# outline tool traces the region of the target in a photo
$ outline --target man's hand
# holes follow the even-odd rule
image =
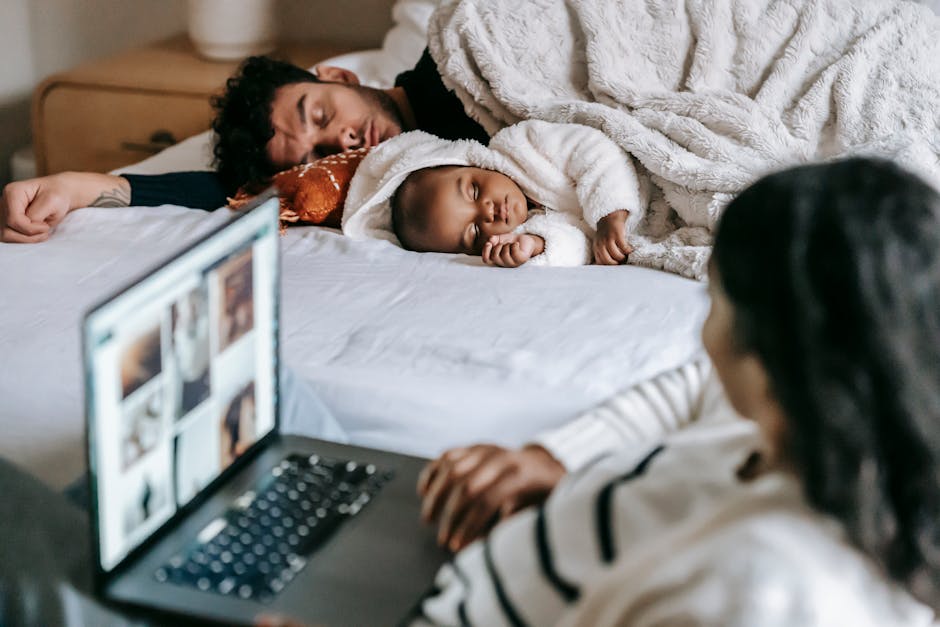
[[[438,543],[456,552],[483,535],[498,521],[525,507],[543,502],[565,473],[565,468],[546,449],[536,445],[514,450],[492,445],[477,445],[469,447],[451,449],[427,465],[419,476],[418,493],[422,498],[422,518],[427,523],[439,520]]]
[[[4,187],[0,202],[0,241],[15,243],[33,243],[45,241],[51,234],[53,230],[72,209],[87,206],[127,206],[130,198],[130,188],[127,180],[122,177],[102,174],[65,172],[58,174],[11,183]]]
[[[617,265],[625,262],[629,254],[633,252],[632,247],[626,242],[625,235],[626,222],[629,212],[625,210],[617,210],[598,220],[597,232],[594,239],[593,246],[594,263],[604,265]]]
[[[517,234],[508,233],[502,235],[490,237],[484,246],[482,253],[483,260],[485,264],[510,268],[522,265],[535,256],[541,254],[544,250],[544,239],[538,236],[529,234]]]

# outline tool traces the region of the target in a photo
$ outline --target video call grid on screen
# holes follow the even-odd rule
[[[274,428],[274,366],[277,248],[277,228],[272,212],[261,209],[245,216],[92,313],[87,321],[90,409],[99,527],[100,567],[108,572],[257,441]]]

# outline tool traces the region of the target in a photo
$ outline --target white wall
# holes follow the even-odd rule
[[[9,180],[9,159],[13,151],[30,141],[29,107],[32,89],[47,76],[90,59],[106,55],[131,46],[161,39],[185,29],[185,0],[0,0],[0,57],[3,61],[3,69],[0,73],[0,185]]]
[[[29,142],[29,95],[35,81],[35,65],[30,44],[29,19],[29,0],[0,0],[0,59],[3,59],[3,69],[0,73],[0,185],[9,178],[8,170],[9,156],[19,146]]]

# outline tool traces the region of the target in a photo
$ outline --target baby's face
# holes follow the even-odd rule
[[[488,237],[510,233],[527,219],[528,201],[519,186],[509,177],[494,171],[471,167],[454,166],[437,168],[426,173],[412,191],[412,198],[421,198],[426,208],[422,228],[410,230],[411,241],[419,250],[480,255]]]

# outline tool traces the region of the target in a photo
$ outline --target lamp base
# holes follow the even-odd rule
[[[188,28],[190,38],[199,54],[210,60],[230,61],[269,52],[276,47],[275,0],[189,0]]]

